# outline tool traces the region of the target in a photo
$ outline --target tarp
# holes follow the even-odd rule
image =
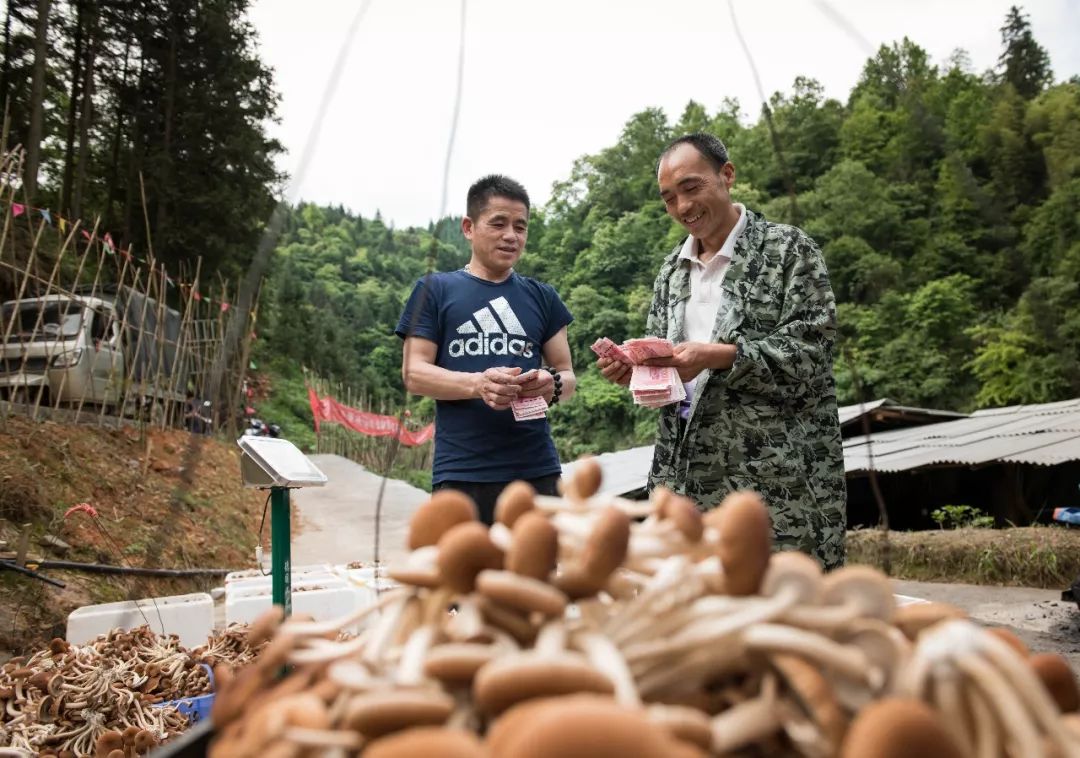
[[[434,423],[415,431],[405,428],[396,417],[376,414],[359,410],[340,403],[330,396],[320,398],[313,388],[308,387],[309,399],[314,418],[315,429],[317,433],[321,422],[336,423],[361,434],[372,436],[396,436],[401,443],[408,446],[416,446],[426,443],[434,437],[435,429]]]

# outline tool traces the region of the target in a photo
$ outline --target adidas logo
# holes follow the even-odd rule
[[[528,358],[533,357],[533,344],[528,340],[524,328],[504,296],[490,301],[488,305],[474,312],[472,318],[457,327],[456,332],[461,335],[473,335],[456,338],[449,343],[448,353],[451,357],[458,358],[465,356],[512,355]]]

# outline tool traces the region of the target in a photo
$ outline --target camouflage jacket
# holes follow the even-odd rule
[[[694,499],[702,509],[714,508],[730,490],[753,489],[761,493],[769,504],[777,546],[807,551],[829,567],[843,564],[846,511],[844,471],[832,366],[836,318],[835,302],[822,254],[813,241],[797,227],[771,223],[750,210],[722,284],[724,295],[710,341],[736,345],[737,356],[730,370],[705,370],[698,378],[688,420],[681,425],[678,404],[662,408],[649,488],[663,484]],[[657,277],[646,332],[678,343],[685,340],[685,311],[690,292],[689,262],[678,258],[681,243],[665,260]]]

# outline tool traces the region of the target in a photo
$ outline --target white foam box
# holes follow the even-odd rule
[[[266,575],[258,568],[232,572],[225,576],[225,587],[237,581],[261,580],[270,581],[269,569],[265,569]],[[301,566],[292,566],[291,571],[294,581],[297,577],[309,574],[331,574],[335,573],[330,564],[314,564]],[[268,564],[269,556],[265,560]]]
[[[181,645],[191,648],[205,644],[214,627],[214,602],[208,593],[193,593],[188,595],[171,596],[84,606],[75,610],[68,616],[66,638],[71,644],[84,645],[100,635],[118,628],[126,631],[147,624],[156,634],[177,634]]]
[[[310,615],[317,620],[332,620],[353,612],[357,606],[356,593],[338,576],[331,575],[315,578],[297,579],[292,586],[291,599],[293,613]],[[226,589],[225,610],[226,624],[250,623],[272,605],[272,589],[270,583]],[[356,634],[356,625],[345,629]]]

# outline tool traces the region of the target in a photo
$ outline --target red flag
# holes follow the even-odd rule
[[[110,233],[106,232],[103,238],[103,241],[110,253],[114,253],[114,244],[112,239]]]
[[[198,291],[194,291],[192,296],[195,301],[201,301],[202,297]]]
[[[85,239],[89,240],[91,239],[91,235],[90,234],[87,230],[83,229],[84,230],[81,230],[82,235]]]
[[[16,203],[12,203],[11,205],[13,217],[17,217],[21,215],[25,212],[26,206],[22,204]]]
[[[227,312],[229,309],[230,305],[226,302],[222,302],[220,308],[222,313],[223,312]]]

